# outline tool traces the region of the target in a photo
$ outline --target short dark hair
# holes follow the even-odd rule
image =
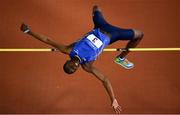
[[[71,74],[75,72],[71,71],[71,67],[69,66],[70,60],[66,61],[66,62],[63,67],[63,70],[66,72],[64,73]]]

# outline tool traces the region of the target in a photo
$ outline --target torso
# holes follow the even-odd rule
[[[102,52],[105,47],[109,44],[110,40],[109,36],[101,31],[99,30],[101,29],[95,29],[93,30],[86,35],[80,40],[75,44],[70,53],[70,57],[78,56],[81,60],[80,64],[91,62],[97,59],[97,58]]]

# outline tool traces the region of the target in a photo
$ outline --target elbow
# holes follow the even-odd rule
[[[102,81],[103,84],[105,85],[109,84],[109,82],[108,78],[104,77]]]

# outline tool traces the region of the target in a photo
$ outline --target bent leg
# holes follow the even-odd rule
[[[133,36],[130,38],[128,39],[130,40],[127,45],[126,48],[127,50],[122,52],[121,53],[121,54],[116,57],[114,61],[116,62],[114,63],[116,63],[127,69],[130,69],[134,67],[134,64],[126,59],[125,56],[127,56],[129,52],[128,49],[130,48],[134,48],[135,47],[139,44],[143,37],[143,32],[136,30],[132,30],[133,32]],[[126,40],[128,40],[127,38]]]
[[[134,38],[128,42],[127,47],[126,45],[126,49],[130,48],[134,48],[139,44],[142,39],[144,35],[143,32],[142,32],[138,30],[134,30],[136,29],[132,30],[134,31]],[[124,51],[119,55],[117,57],[123,58],[129,53],[128,49],[127,51]]]

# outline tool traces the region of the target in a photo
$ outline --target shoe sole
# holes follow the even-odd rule
[[[114,60],[115,63],[119,65],[120,65],[126,69],[131,69],[135,66],[133,64],[133,66],[128,68],[128,67],[125,66],[120,63],[119,63]]]

